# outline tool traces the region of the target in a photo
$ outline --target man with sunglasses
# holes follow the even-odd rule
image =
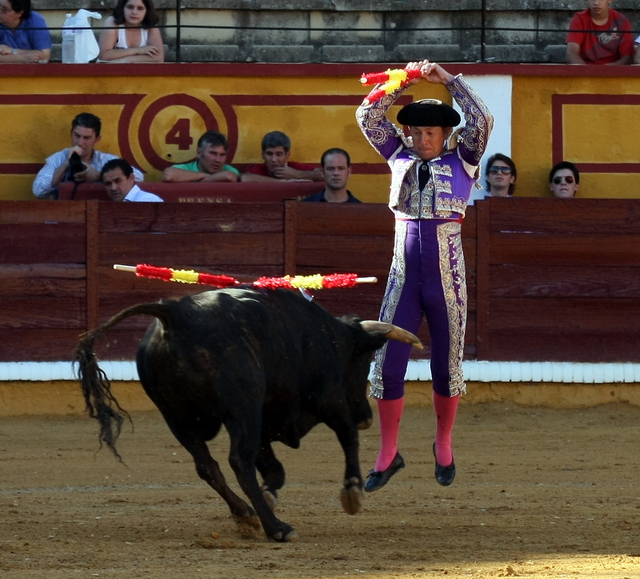
[[[447,486],[453,482],[456,472],[452,450],[452,433],[460,396],[466,389],[462,367],[467,310],[466,274],[462,246],[461,227],[472,189],[477,182],[480,164],[493,126],[493,117],[481,99],[460,75],[454,76],[435,63],[425,60],[409,63],[404,70],[420,71],[419,77],[379,98],[380,85],[376,86],[357,110],[356,117],[364,136],[390,166],[392,175],[389,205],[395,216],[395,237],[393,257],[379,320],[393,323],[410,331],[418,332],[423,316],[427,318],[431,341],[431,368],[436,431],[432,449],[435,460],[435,478],[440,485]],[[404,405],[404,379],[411,348],[397,348],[389,343],[377,352],[371,379],[371,396],[377,399],[381,444],[374,468],[369,474],[363,490],[373,492],[384,486],[406,464],[398,451],[398,433]],[[409,137],[387,117],[388,111],[409,86],[424,81],[444,87],[463,112],[465,124],[454,132],[462,117],[453,107],[436,99],[426,99],[413,102],[402,108],[397,116],[398,124],[408,127]]]
[[[573,163],[567,161],[563,161],[556,164],[551,170],[549,176],[550,189],[556,198],[574,198],[579,188],[580,176],[579,171]]]
[[[517,172],[515,164],[512,159],[505,155],[498,153],[490,157],[486,165],[486,189],[492,197],[512,197],[515,191],[515,184],[517,176]]]

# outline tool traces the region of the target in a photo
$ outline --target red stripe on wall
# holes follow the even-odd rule
[[[627,105],[640,106],[640,95],[577,94],[554,94],[552,98],[552,160],[554,165],[564,160],[572,160],[564,158],[564,127],[563,106],[568,105],[601,105],[614,106]],[[575,163],[581,172],[588,173],[640,173],[640,164],[636,163]]]

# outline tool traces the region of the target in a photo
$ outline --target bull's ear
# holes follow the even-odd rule
[[[379,332],[385,334],[388,340],[395,340],[410,344],[419,349],[423,349],[423,345],[417,336],[406,330],[395,325],[383,322],[367,320],[361,322],[362,328],[369,333]]]

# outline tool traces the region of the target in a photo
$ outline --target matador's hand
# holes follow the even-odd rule
[[[439,84],[448,84],[453,78],[453,76],[436,63],[427,61],[421,61],[421,64],[420,68],[422,72],[422,77],[430,83]]]

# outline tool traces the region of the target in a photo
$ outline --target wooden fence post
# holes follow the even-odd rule
[[[98,270],[99,254],[99,201],[93,200],[85,201],[86,209],[86,314],[87,332],[97,326],[99,322]]]
[[[297,271],[297,234],[298,200],[289,199],[284,201],[284,247],[283,266],[284,270],[283,275],[295,275]]]
[[[490,348],[488,341],[489,299],[489,272],[490,226],[490,199],[476,204],[476,266],[477,270],[476,289],[477,294],[476,315],[476,360],[487,360]]]

